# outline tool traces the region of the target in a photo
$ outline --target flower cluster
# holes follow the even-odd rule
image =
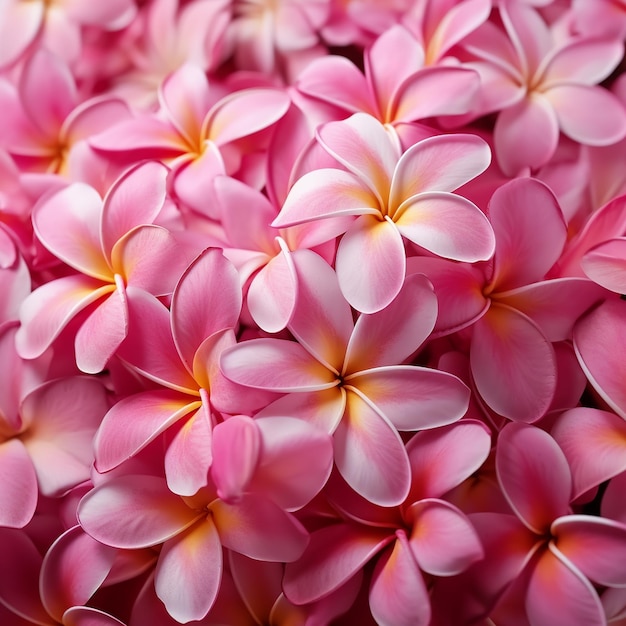
[[[0,622],[9,626],[341,625],[434,626],[623,626],[626,621],[626,74],[622,74],[626,25],[625,0],[5,0],[0,7],[0,286]]]

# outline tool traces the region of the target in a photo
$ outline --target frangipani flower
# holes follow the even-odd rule
[[[360,316],[355,325],[349,305],[342,297],[334,271],[319,257],[312,252],[301,251],[294,260],[298,277],[298,297],[294,314],[288,327],[298,341],[270,338],[253,339],[224,350],[219,365],[228,378],[243,385],[287,394],[262,410],[256,417],[292,415],[319,425],[333,435],[335,464],[347,483],[360,495],[380,505],[391,506],[401,503],[407,497],[410,481],[410,465],[398,430],[411,431],[454,422],[464,415],[469,398],[467,387],[455,377],[436,370],[401,364],[415,352],[430,333],[436,317],[436,299],[426,279],[417,275],[409,277],[392,304],[379,313]]]
[[[406,270],[406,256],[403,237],[437,255],[456,260],[471,262],[490,259],[495,246],[493,232],[485,215],[470,201],[451,192],[484,171],[490,162],[489,148],[483,140],[474,135],[451,135],[434,137],[418,142],[403,154],[380,122],[368,114],[356,113],[347,120],[328,123],[317,130],[320,145],[346,169],[327,168],[311,171],[295,182],[273,226],[281,228],[313,221],[348,216],[357,217],[340,240],[337,252],[336,269],[342,294],[353,307],[366,314],[382,310],[397,296],[402,286]]]

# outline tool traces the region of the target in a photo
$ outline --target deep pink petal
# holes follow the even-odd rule
[[[375,216],[363,215],[354,222],[341,240],[338,248],[336,261],[337,275],[343,296],[354,308],[364,313],[374,313],[386,307],[398,294],[404,281],[406,269],[406,261],[404,245],[399,230],[394,223],[387,219],[383,220]]]
[[[257,560],[284,562],[293,562],[301,556],[309,540],[309,534],[301,523],[293,516],[265,497],[254,494],[244,494],[235,505],[219,500],[214,501],[209,507],[223,546]]]
[[[23,443],[18,439],[8,439],[0,444],[0,526],[14,528],[22,528],[30,521],[34,514],[38,499],[38,491],[37,478],[33,464]]]
[[[556,365],[553,347],[533,321],[512,308],[494,303],[484,316],[474,325],[470,353],[470,360],[473,378],[480,395],[495,412],[515,421],[532,422],[540,418],[549,407],[556,389]]]
[[[415,274],[407,277],[401,290],[394,300],[379,312],[372,314],[362,314],[358,317],[347,349],[344,366],[344,373],[351,372],[377,367],[402,363],[419,348],[432,332],[437,316],[437,300],[430,283],[425,276]]]
[[[410,467],[403,443],[397,431],[386,417],[358,394],[351,390],[347,394],[345,413],[334,434],[335,463],[346,482],[360,495],[372,502],[384,506],[393,506],[401,503],[407,496],[410,485]]]
[[[470,393],[466,385],[454,375],[434,369],[409,365],[374,368],[345,377],[345,384],[357,389],[399,430],[415,430],[445,425],[460,419],[467,411]]]
[[[626,113],[624,107],[614,95],[601,87],[569,84],[550,88],[546,93],[546,97],[554,109],[560,127],[563,133],[575,141],[583,144],[597,146],[609,145],[617,142],[626,136]],[[597,111],[602,111],[602,115],[598,115]]]
[[[603,482],[610,479],[626,470],[626,421],[611,412],[589,407],[576,407],[560,415],[550,432],[565,454],[571,469],[574,486],[573,497],[574,499]]]
[[[174,391],[164,390],[153,390],[139,393],[122,399],[111,407],[103,419],[94,441],[95,459],[96,467],[99,472],[108,472],[136,454],[165,430],[199,405],[199,397],[195,403],[193,397],[186,396]]]
[[[431,612],[430,601],[423,577],[404,532],[398,530],[395,543],[381,554],[374,570],[369,596],[369,603],[372,614],[377,624],[394,624],[394,626],[425,626],[430,623]]]
[[[87,493],[79,503],[77,514],[80,523],[84,530],[96,540],[113,547],[124,548],[139,548],[157,545],[179,534],[193,523],[198,517],[198,513],[189,507],[180,497],[169,490],[164,480],[156,476],[142,475],[121,475],[99,485]]]
[[[551,103],[544,94],[532,93],[518,103],[503,110],[499,114],[494,129],[495,154],[499,165],[505,175],[513,177],[528,169],[534,170],[546,164],[556,151],[559,135],[559,121]]]
[[[468,419],[451,425],[416,433],[407,444],[407,451],[412,469],[412,484],[408,502],[414,502],[426,498],[438,498],[458,485],[481,467],[490,452],[491,444],[491,434],[482,422]]]
[[[176,621],[183,623],[204,618],[214,603],[219,590],[223,568],[223,557],[220,539],[213,520],[209,517],[199,521],[178,536],[170,540],[164,545],[159,557],[155,574],[155,588],[157,596],[164,604],[168,612]]]
[[[496,451],[496,469],[500,485],[510,505],[523,522],[534,532],[541,535],[548,530],[553,520],[560,516],[568,513],[572,484],[570,470],[566,458],[554,439],[543,430],[527,424],[508,423],[499,434]]]
[[[302,556],[294,563],[288,563],[286,567],[283,588],[288,599],[297,604],[304,604],[318,600],[339,588],[359,572],[366,563],[387,544],[394,540],[394,535],[387,529],[378,529],[344,523],[331,525],[312,533],[310,543]]]
[[[535,566],[530,578],[526,598],[526,608],[529,620],[533,623],[555,626],[570,626],[575,623],[583,623],[590,626],[605,626],[606,618],[597,593],[590,582],[551,543],[549,549],[544,552]]]
[[[581,266],[586,275],[598,284],[610,290],[621,294],[626,293],[626,238],[617,238],[593,248],[581,259]]]
[[[437,576],[453,576],[465,570],[473,563],[482,559],[484,554],[480,539],[470,521],[460,510],[446,501],[434,499],[426,499],[412,505],[409,510],[413,525],[410,540],[411,548],[420,567],[424,571]]]
[[[124,623],[109,614],[94,608],[83,606],[74,606],[65,611],[62,617],[62,622],[64,626],[125,626]]]
[[[419,194],[406,201],[399,209],[394,218],[397,228],[404,237],[438,256],[458,261],[473,262],[489,259],[493,254],[495,247],[495,238],[489,221],[475,204],[463,197],[451,193],[434,191]]]

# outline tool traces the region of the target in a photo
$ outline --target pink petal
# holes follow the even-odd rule
[[[560,124],[552,104],[544,94],[532,93],[518,103],[503,110],[499,114],[494,129],[494,140],[496,157],[500,167],[506,176],[513,177],[528,168],[535,170],[546,164],[554,154],[558,142]]]
[[[399,430],[415,430],[445,425],[460,419],[467,410],[470,395],[469,390],[456,376],[434,369],[408,365],[374,368],[345,377],[344,385],[355,388],[362,394]]]
[[[216,499],[209,507],[223,546],[257,560],[284,562],[293,562],[301,556],[309,540],[309,534],[297,519],[265,497],[252,494],[244,494],[236,504],[230,504]]]
[[[314,359],[300,344],[293,341],[278,339],[257,339],[243,342],[222,352],[220,366],[225,376],[234,382],[255,388],[281,392],[317,391],[331,388],[337,385],[338,381],[334,373]]]
[[[188,369],[192,372],[194,353],[206,338],[223,329],[235,327],[241,308],[242,296],[237,273],[234,267],[223,255],[219,249],[209,248],[199,255],[184,273],[177,285],[172,298],[172,332],[177,349]]]
[[[350,307],[341,294],[338,278],[331,266],[318,255],[310,251],[300,250],[292,258],[297,277],[297,293],[295,307],[289,326],[289,330],[303,347],[321,363],[338,375],[341,371],[347,345],[354,326]]]
[[[193,524],[198,519],[199,513],[188,507],[184,500],[169,490],[164,480],[156,476],[142,475],[120,475],[99,485],[87,493],[79,503],[77,514],[80,523],[84,530],[96,540],[113,547],[124,548],[139,548],[157,545],[177,535]]]
[[[357,320],[349,342],[345,358],[344,372],[352,372],[377,367],[402,363],[418,349],[429,336],[434,326],[437,315],[437,300],[430,283],[425,276],[416,274],[406,277],[403,287],[393,301],[380,311],[372,314],[361,314]]]
[[[153,223],[163,206],[166,196],[166,179],[169,171],[167,167],[157,161],[148,161],[132,168],[116,181],[105,197],[102,215],[101,235],[105,252],[110,255],[114,245],[123,236],[137,226]]]
[[[500,433],[496,450],[496,469],[500,485],[510,505],[523,522],[534,532],[540,535],[547,532],[553,520],[568,512],[571,492],[571,476],[567,460],[555,441],[544,431],[528,424],[508,423]]]
[[[451,193],[434,191],[418,194],[403,203],[394,217],[397,228],[404,237],[438,256],[458,261],[473,262],[489,259],[493,254],[495,247],[495,237],[489,221],[479,208],[466,198]]]
[[[425,626],[430,623],[431,612],[430,605],[430,600],[422,574],[409,545],[404,532],[398,531],[393,546],[387,549],[379,558],[374,571],[369,596],[370,609],[377,624],[394,624],[394,626]]]
[[[79,141],[87,139],[111,127],[117,123],[129,119],[131,114],[128,104],[124,101],[106,96],[100,96],[81,103],[73,109],[67,117],[61,130],[61,135],[66,136],[66,141],[72,146]]]
[[[46,554],[41,567],[40,591],[43,604],[50,615],[59,622],[63,622],[63,615],[68,607],[85,604],[99,588],[111,569],[117,550],[99,543],[84,532],[80,526],[74,526],[57,538]]]
[[[122,399],[113,405],[102,421],[94,440],[95,462],[97,470],[102,473],[109,471],[136,454],[174,423],[198,407],[199,401],[174,391],[164,390],[153,390],[139,393]]]
[[[64,626],[125,626],[121,621],[104,612],[94,608],[82,606],[76,606],[68,609],[62,616],[62,622]]]
[[[329,525],[312,533],[310,542],[304,554],[295,562],[286,565],[283,589],[288,599],[299,605],[319,600],[339,588],[359,572],[371,558],[394,539],[394,535],[387,529],[379,529],[343,523]]]
[[[22,358],[35,358],[41,355],[52,343],[69,322],[82,310],[114,290],[114,285],[104,285],[99,281],[80,275],[73,275],[54,280],[39,287],[28,296],[22,305],[20,312],[21,325],[16,334],[16,348]]]
[[[514,421],[533,422],[542,417],[550,405],[556,389],[556,362],[552,346],[532,320],[512,308],[494,303],[486,314],[474,325],[470,353],[470,360],[473,378],[480,395],[494,411]]]
[[[38,491],[37,478],[33,464],[23,443],[18,439],[8,439],[0,444],[0,523],[1,527],[22,528],[30,521],[34,514],[38,499]]]
[[[600,87],[568,84],[550,88],[546,93],[546,97],[554,108],[558,123],[563,133],[573,140],[587,145],[600,146],[613,144],[622,139],[626,134],[626,113],[623,106],[613,94]],[[598,115],[597,111],[602,111],[602,115]]]
[[[203,404],[198,410],[187,418],[173,437],[165,453],[164,464],[168,487],[172,492],[180,495],[191,496],[208,483],[208,474],[212,459],[212,427],[210,419],[209,408]]]
[[[89,144],[98,151],[118,153],[126,153],[146,158],[151,155],[155,157],[174,157],[186,151],[187,147],[181,139],[176,130],[168,123],[159,119],[145,115],[128,120],[121,121],[89,139]]]
[[[45,6],[40,3],[23,3],[19,2],[7,4],[3,9],[3,15],[0,21],[0,66],[5,67],[17,60],[24,53],[35,39],[43,23],[45,12]]]
[[[349,485],[360,495],[372,502],[381,506],[394,506],[403,502],[408,493],[410,485],[410,467],[403,443],[397,431],[383,414],[364,398],[351,390],[347,394],[346,409],[343,417],[334,434],[335,463],[340,473]]]
[[[604,626],[606,622],[605,614],[597,594],[590,582],[563,556],[557,548],[550,544],[549,549],[544,552],[532,572],[526,597],[526,608],[529,620],[533,623],[554,626],[569,626],[576,623],[583,623],[589,626]]]
[[[491,446],[491,434],[483,423],[468,419],[451,425],[416,433],[407,444],[407,451],[412,469],[412,486],[407,502],[414,502],[427,498],[439,498],[468,478],[481,467],[489,454]]]
[[[556,198],[550,189],[538,180],[529,178],[520,178],[509,182],[499,187],[494,193],[489,204],[489,215],[496,238],[495,267],[492,282],[496,291],[503,291],[542,280],[559,257],[567,239],[567,227],[560,207]]]
[[[482,559],[484,552],[479,538],[469,519],[456,507],[442,500],[428,499],[413,504],[409,510],[413,523],[410,541],[411,548],[420,567],[425,572],[438,576],[453,576],[465,570],[473,563]]]
[[[588,407],[577,407],[560,414],[550,432],[565,454],[571,469],[574,484],[573,499],[626,470],[626,421],[610,412]]]
[[[336,261],[337,275],[344,298],[356,309],[364,313],[374,313],[386,307],[398,294],[404,281],[406,268],[406,261],[404,245],[398,228],[388,219],[382,220],[375,216],[363,215],[354,222],[341,240],[338,248]]]
[[[164,604],[169,614],[180,623],[203,619],[212,607],[219,591],[223,568],[222,562],[223,558],[220,538],[212,519],[208,518],[197,522],[174,539],[170,539],[164,546],[159,556],[155,576],[155,588],[157,596]]]
[[[589,250],[581,260],[581,266],[586,275],[596,283],[610,290],[621,294],[626,293],[626,238],[616,238]]]
[[[561,518],[552,525],[551,532],[558,546],[559,551],[569,560],[587,577],[594,582],[602,586],[624,586],[626,582],[626,569],[624,565],[624,553],[626,549],[626,525],[615,521],[593,516],[579,515],[573,515]]]

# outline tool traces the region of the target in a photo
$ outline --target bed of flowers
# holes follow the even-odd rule
[[[626,80],[624,71],[625,0],[6,0],[0,6],[0,622],[4,626],[173,626],[177,624],[304,626],[625,626],[626,618]]]

